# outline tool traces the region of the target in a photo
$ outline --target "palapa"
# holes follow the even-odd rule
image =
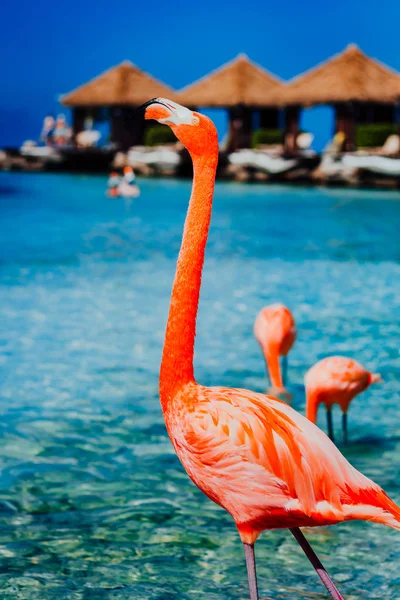
[[[352,102],[386,104],[395,104],[400,98],[400,74],[377,60],[367,56],[354,44],[350,44],[345,50],[306,72],[289,81],[280,97],[285,105],[312,106],[322,104],[335,104]]]
[[[178,94],[182,104],[191,106],[231,108],[239,105],[248,107],[261,108],[274,107],[280,92],[283,88],[283,83],[280,79],[252,61],[244,54],[239,54],[236,58],[182,89]],[[274,92],[274,101],[269,99]]]
[[[73,107],[80,106],[120,106],[125,105],[138,106],[154,97],[166,97],[172,100],[177,100],[176,94],[171,88],[140,69],[129,61],[125,61],[120,64],[106,71],[93,79],[61,97],[61,103],[65,106]]]

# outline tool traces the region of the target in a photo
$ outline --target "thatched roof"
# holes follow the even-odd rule
[[[395,103],[400,97],[400,74],[374,59],[367,56],[355,45],[351,44],[343,51],[321,64],[288,82],[283,96],[285,104],[295,104],[307,106],[322,104],[332,104],[352,101],[378,103]]]
[[[283,82],[258,65],[254,63],[244,54],[240,54],[234,59],[192,84],[178,92],[181,103],[189,106],[212,107],[233,107],[239,104],[251,107],[266,107],[274,105],[269,101],[271,92],[279,92],[283,87]]]
[[[125,61],[120,64],[106,71],[97,77],[82,85],[71,92],[62,96],[61,103],[66,106],[99,106],[122,105],[140,105],[154,97],[166,97],[176,101],[176,94],[172,89],[141,70],[129,61]]]

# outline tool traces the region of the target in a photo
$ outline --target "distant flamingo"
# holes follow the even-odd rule
[[[249,580],[251,600],[258,600],[254,544],[264,529],[289,528],[311,562],[334,600],[344,600],[298,527],[329,525],[352,519],[367,519],[400,529],[400,510],[379,486],[354,469],[322,431],[286,404],[274,398],[246,390],[220,387],[205,387],[195,382],[193,366],[195,331],[205,247],[210,223],[212,201],[218,154],[217,130],[208,118],[168,100],[157,98],[145,104],[145,119],[155,119],[171,128],[191,154],[194,170],[193,187],[173,287],[160,373],[160,398],[168,433],[178,456],[191,479],[208,497],[228,511],[233,518],[244,546]]]
[[[309,420],[316,424],[319,404],[325,404],[327,412],[328,435],[334,442],[334,435],[332,413],[333,404],[338,404],[342,411],[342,425],[343,443],[347,443],[348,439],[347,420],[347,414],[350,403],[354,397],[381,379],[380,375],[369,372],[360,364],[354,360],[341,356],[330,356],[316,363],[305,375],[306,399],[306,415]]]
[[[285,388],[287,375],[287,356],[294,343],[296,336],[296,331],[294,319],[292,314],[288,308],[281,304],[274,304],[265,307],[261,310],[256,319],[254,326],[254,333],[257,340],[260,345],[264,355],[273,389],[270,391],[279,394],[284,394],[290,397]],[[279,359],[281,355],[283,358],[283,376],[282,378]]]

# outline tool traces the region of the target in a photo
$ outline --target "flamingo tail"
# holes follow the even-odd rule
[[[355,504],[347,507],[347,519],[366,520],[383,524],[395,529],[400,530],[400,508],[387,495],[382,489],[377,486],[376,487],[359,491],[355,496],[354,491],[352,494]]]

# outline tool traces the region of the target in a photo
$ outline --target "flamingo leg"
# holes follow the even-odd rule
[[[245,552],[246,562],[248,577],[250,593],[250,600],[259,600],[257,581],[254,545],[244,543],[244,548]]]
[[[282,357],[282,378],[284,386],[286,387],[287,383],[288,363],[288,357],[289,356],[285,355],[283,356]]]
[[[327,408],[327,419],[328,435],[330,439],[334,442],[334,432],[333,427],[332,410],[331,408]]]
[[[348,424],[347,413],[343,413],[342,416],[342,436],[343,444],[345,444],[345,446],[348,442],[348,430],[347,426]]]
[[[308,542],[299,528],[290,528],[291,532],[311,563],[333,600],[345,600],[337,588],[316,554]]]

